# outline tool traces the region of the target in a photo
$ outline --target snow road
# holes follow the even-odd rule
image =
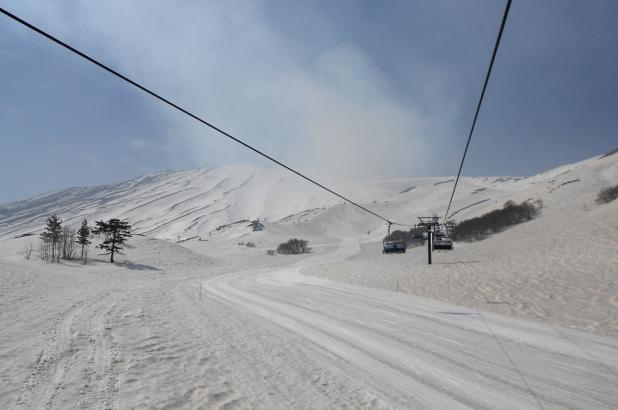
[[[0,408],[15,409],[45,408],[316,409],[346,408],[399,409],[515,408],[546,409],[612,409],[618,401],[618,340],[537,322],[524,321],[385,290],[367,288],[301,275],[304,268],[338,261],[357,252],[359,243],[345,241],[339,249],[324,248],[303,259],[265,256],[227,257],[221,266],[182,247],[159,240],[135,238],[135,247],[128,250],[134,261],[113,265],[94,260],[88,267],[0,258]],[[296,259],[292,266],[273,266]]]
[[[410,408],[575,409],[611,409],[618,401],[618,341],[607,338],[540,323],[519,320],[450,305],[427,299],[328,281],[301,275],[300,270],[311,262],[305,261],[290,268],[255,270],[214,278],[204,283],[209,298],[213,296],[300,336],[303,343],[295,346],[305,356],[323,364],[328,369],[376,396],[376,400],[387,407]]]

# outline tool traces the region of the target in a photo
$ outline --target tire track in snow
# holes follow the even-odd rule
[[[92,324],[100,320],[115,304],[115,298],[110,297],[109,293],[101,293],[92,298],[76,302],[57,317],[57,324],[52,331],[31,372],[22,385],[20,394],[15,404],[15,408],[59,408],[78,402],[79,408],[87,408],[98,399],[106,403],[105,409],[115,409],[114,398],[117,387],[117,373],[113,370],[117,355],[112,340],[105,341]],[[65,384],[74,383],[75,379],[83,380],[83,386],[78,390],[81,398],[65,397]],[[98,398],[93,394],[99,390]]]
[[[332,369],[326,364],[326,360],[316,361],[315,347],[307,346],[302,339],[268,322],[256,321],[254,317],[224,300],[210,297],[200,302],[190,289],[184,288],[183,293],[188,317],[194,318],[196,328],[204,328],[204,318],[208,317],[211,322],[209,332],[219,347],[216,354],[225,357],[230,374],[245,402],[249,399],[251,408],[263,408],[268,409],[339,408],[348,406],[354,408],[389,408],[387,404],[365,390],[350,386],[345,377]]]
[[[508,356],[513,356],[513,366],[505,364],[504,351],[496,348],[495,340],[479,318],[442,319],[421,304],[415,309],[412,296],[392,318],[392,327],[405,329],[396,335],[375,324],[384,323],[384,312],[393,306],[386,292],[365,290],[356,294],[346,291],[354,287],[324,282],[318,287],[307,286],[298,275],[272,272],[258,273],[254,271],[212,279],[206,283],[206,289],[214,295],[298,334],[363,369],[382,377],[382,382],[372,386],[383,399],[402,400],[401,394],[407,395],[409,406],[436,408],[509,408],[612,408],[618,397],[613,387],[618,381],[563,340],[552,339],[546,333],[536,336],[519,321],[503,319],[495,321],[494,315],[490,315],[491,329],[498,329],[497,338],[510,349]],[[618,354],[618,345],[607,340],[607,348],[600,353],[605,358],[610,350]],[[459,341],[459,345],[442,343],[439,336]],[[388,396],[388,390],[394,386],[399,390],[399,395]],[[599,344],[588,343],[591,349],[599,351]],[[535,380],[533,394],[527,380]],[[479,346],[466,346],[467,339]],[[562,373],[559,377],[552,366],[560,369]],[[392,296],[401,301],[405,296]],[[453,308],[445,304],[444,311]],[[541,343],[533,343],[540,336]],[[406,361],[410,357],[414,358],[413,362]]]
[[[435,373],[433,377],[426,377],[435,371],[423,363],[413,362],[406,360],[407,355],[392,344],[386,349],[376,348],[381,341],[378,339],[372,340],[360,331],[341,326],[341,322],[329,322],[326,317],[315,316],[302,312],[287,313],[295,309],[290,305],[278,305],[269,299],[260,300],[251,294],[239,291],[235,288],[218,283],[217,295],[233,301],[238,305],[299,334],[348,361],[354,363],[359,369],[368,369],[382,380],[395,387],[404,396],[398,398],[404,405],[416,408],[490,408],[489,403],[475,402],[464,396],[449,390],[435,381],[440,375]],[[389,390],[378,384],[371,386],[377,390]]]
[[[358,329],[376,339],[383,335],[387,335],[389,343],[397,344],[427,357],[428,361],[446,368],[452,369],[460,374],[473,379],[478,383],[490,383],[496,380],[508,388],[518,390],[523,394],[529,393],[536,400],[538,394],[529,385],[527,380],[533,380],[536,387],[545,384],[555,388],[566,388],[570,394],[586,397],[587,392],[575,385],[566,386],[563,382],[559,383],[540,376],[533,372],[522,373],[518,366],[511,359],[506,347],[502,346],[509,341],[503,341],[496,337],[500,350],[496,356],[484,355],[483,360],[479,360],[485,351],[472,352],[468,345],[485,335],[474,330],[466,329],[470,341],[465,350],[454,351],[451,347],[458,343],[463,346],[465,342],[456,342],[438,334],[416,327],[415,332],[435,338],[432,348],[424,347],[422,338],[396,332],[384,324],[385,318],[380,321],[365,320],[369,313],[358,312],[360,320],[350,320],[347,316],[330,314],[329,312],[353,309],[353,304],[342,304],[341,295],[334,296],[325,291],[325,298],[315,299],[312,301],[325,304],[336,300],[337,309],[330,309],[328,313],[311,308],[311,304],[299,304],[294,302],[301,296],[294,293],[287,298],[269,295],[270,298],[327,318],[342,324],[351,329]],[[574,408],[567,402],[544,396],[543,400],[550,402],[561,408]],[[430,322],[429,317],[418,315],[414,317]],[[512,361],[510,366],[504,366],[504,357]],[[601,405],[610,407],[611,403],[600,399]],[[516,382],[521,378],[523,385]],[[399,311],[398,314],[405,314],[408,312]],[[484,323],[485,318],[478,316]],[[376,311],[382,308],[376,305]],[[502,356],[500,352],[504,352],[506,356]],[[565,360],[572,358],[565,356]],[[543,409],[542,404],[538,406]]]

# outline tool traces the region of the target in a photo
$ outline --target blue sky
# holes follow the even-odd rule
[[[504,6],[502,1],[477,0],[457,1],[285,1],[281,0],[208,2],[121,1],[93,2],[69,1],[1,1],[0,5],[141,82],[250,143],[326,182],[333,175],[360,178],[456,174]],[[183,169],[234,163],[265,163],[249,152],[26,29],[0,15],[0,203],[63,187],[112,183],[162,169]],[[512,9],[464,170],[464,175],[530,175],[560,164],[577,161],[618,147],[618,1],[514,0]]]

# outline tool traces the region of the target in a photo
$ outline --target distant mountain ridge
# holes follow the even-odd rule
[[[173,239],[211,235],[219,227],[245,220],[259,220],[272,224],[310,224],[313,219],[333,215],[333,221],[328,223],[340,225],[346,221],[335,220],[343,205],[340,199],[281,168],[244,165],[230,165],[221,167],[181,171],[165,171],[149,174],[118,184],[70,188],[0,205],[0,239],[40,230],[47,216],[56,213],[67,223],[77,225],[84,218],[91,220],[114,217],[126,220],[133,225],[135,232],[158,238]],[[592,193],[618,178],[618,156],[606,155],[559,167],[531,177],[464,177],[460,182],[451,212],[459,219],[475,215],[500,206],[507,200],[541,199],[549,205],[555,206],[552,201],[568,206],[559,191],[567,189],[572,193],[585,188]],[[417,216],[442,215],[453,185],[453,177],[413,177],[362,183],[339,183],[334,188],[371,209],[395,221],[415,224]],[[360,234],[384,225],[382,220],[360,212],[349,232]]]

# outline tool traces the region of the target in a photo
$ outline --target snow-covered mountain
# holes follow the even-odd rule
[[[226,231],[231,225],[246,228],[246,221],[258,219],[268,225],[291,225],[294,229],[309,230],[318,235],[345,236],[365,234],[369,231],[382,235],[384,222],[361,211],[281,168],[237,165],[184,171],[167,171],[150,174],[118,184],[93,187],[71,188],[41,195],[33,198],[0,205],[0,239],[40,231],[47,216],[56,213],[66,222],[77,225],[84,218],[91,220],[113,217],[127,220],[133,225],[135,232],[158,238],[171,239],[212,236]],[[570,209],[594,206],[595,195],[601,188],[618,183],[618,155],[604,155],[573,164],[565,165],[531,177],[465,177],[460,182],[451,212],[455,219],[462,220],[501,206],[507,200],[541,199],[546,209]],[[443,215],[454,181],[453,177],[424,177],[365,182],[339,182],[332,187],[391,220],[406,224],[414,224],[418,216]]]

